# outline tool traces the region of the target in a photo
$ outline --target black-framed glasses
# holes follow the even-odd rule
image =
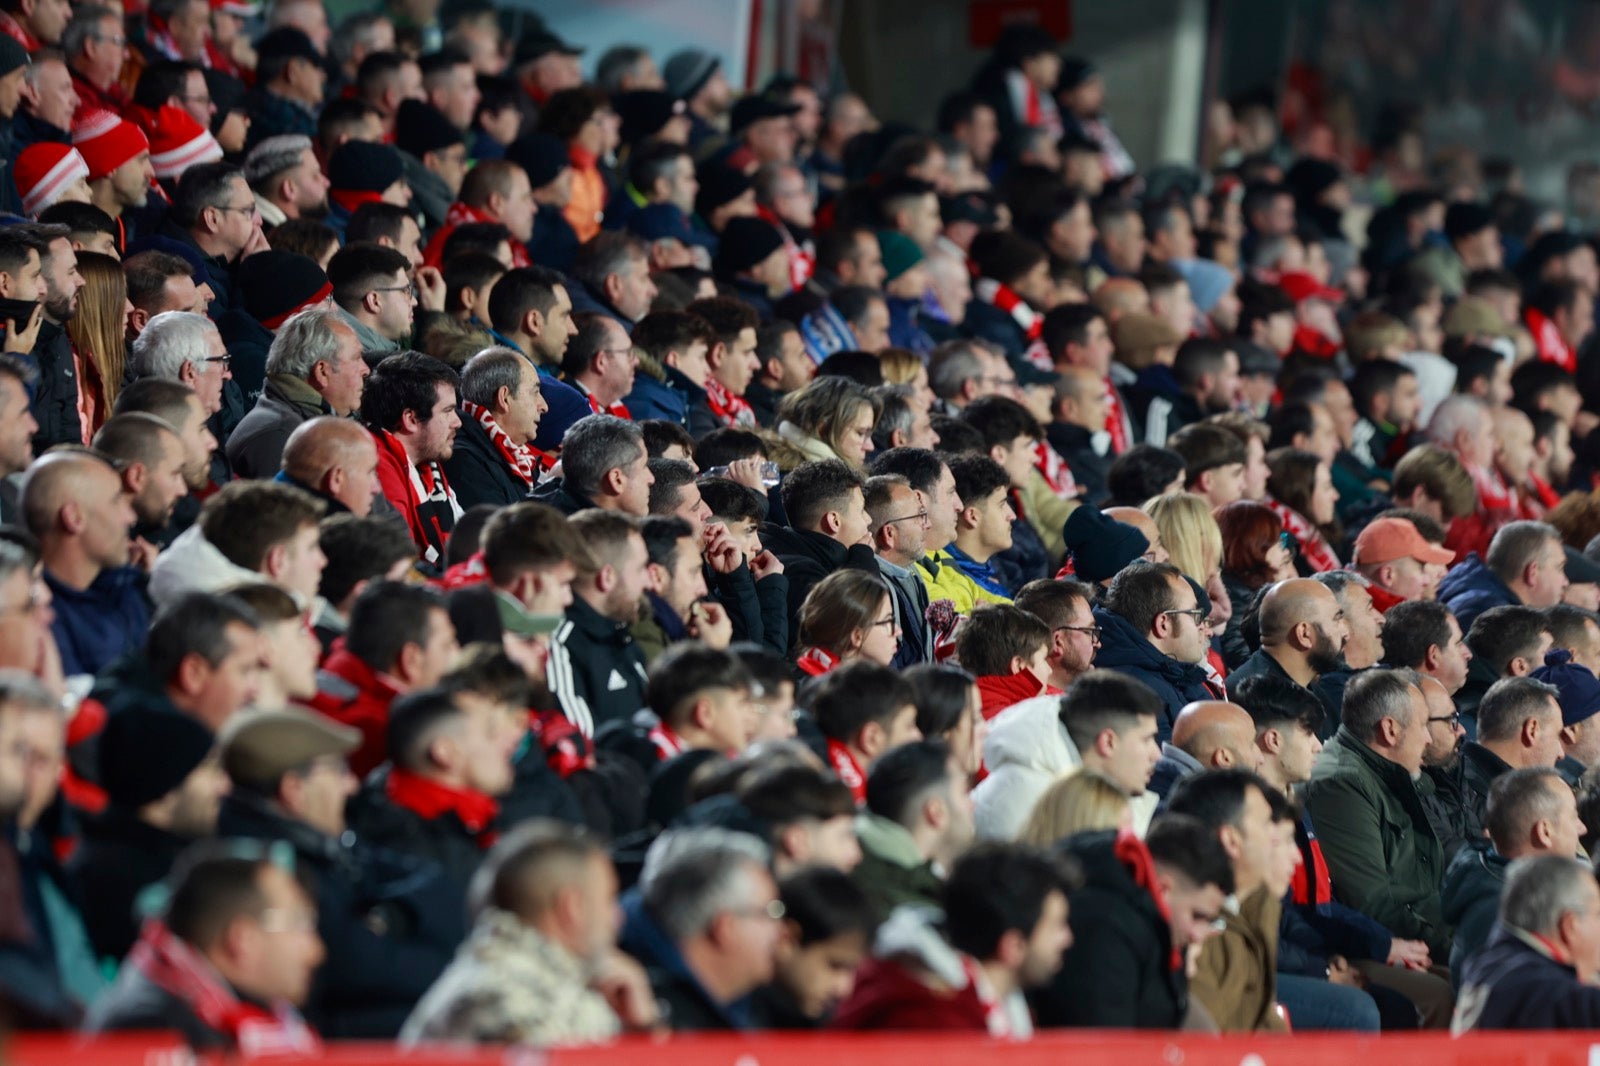
[[[1066,631],[1077,632],[1087,634],[1094,643],[1098,644],[1101,640],[1102,628],[1097,625],[1090,625],[1086,626],[1061,626],[1055,627],[1055,631]]]
[[[872,622],[872,627],[886,627],[892,630],[897,628],[897,623],[895,618],[891,615],[890,617]]]
[[[213,356],[205,357],[199,361],[206,363],[219,363],[226,369],[229,365],[233,357],[228,353],[218,356]]]
[[[1187,616],[1194,620],[1197,626],[1204,624],[1209,613],[1197,607],[1189,609],[1172,609],[1161,612],[1165,615],[1182,615]]]
[[[1461,720],[1462,715],[1458,712],[1447,716],[1431,716],[1427,718],[1427,723],[1448,723],[1452,729],[1458,726]]]
[[[905,515],[885,519],[883,524],[888,524],[897,523],[901,521],[916,519],[925,523],[929,516],[929,512],[925,509]]]
[[[242,206],[224,205],[220,205],[215,209],[225,212],[237,212],[252,216],[256,215],[258,211],[258,206],[253,199],[248,205]]]
[[[417,291],[415,284],[408,284],[403,286],[375,287],[368,291],[372,293],[388,293],[393,292],[409,294],[415,298]]]

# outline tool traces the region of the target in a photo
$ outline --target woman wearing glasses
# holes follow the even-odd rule
[[[1253,616],[1255,599],[1260,590],[1271,584],[1298,576],[1294,563],[1294,539],[1284,531],[1283,521],[1266,505],[1252,501],[1242,500],[1217,509],[1215,516],[1223,542],[1221,579],[1233,606],[1233,613],[1222,632],[1221,649],[1224,664],[1230,671],[1248,658],[1252,650],[1245,641],[1242,626],[1247,616]]]
[[[799,643],[803,650],[797,662],[798,669],[804,676],[820,676],[849,661],[865,660],[889,667],[898,648],[900,633],[889,591],[882,578],[862,571],[841,570],[827,576],[808,593],[799,611]]]

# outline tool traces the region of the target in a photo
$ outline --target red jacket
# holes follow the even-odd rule
[[[1387,614],[1391,608],[1405,601],[1403,598],[1374,583],[1369,586],[1367,590],[1371,596],[1372,604],[1381,614]]]
[[[991,720],[1002,711],[1015,704],[1040,695],[1060,695],[1061,691],[1041,681],[1031,672],[1025,670],[1016,674],[1004,675],[984,675],[976,679],[982,700],[982,715],[986,721]]]
[[[361,744],[349,757],[349,765],[358,776],[363,777],[387,759],[387,726],[390,703],[401,692],[394,680],[349,653],[340,641],[324,663],[318,677],[319,691],[310,704],[317,710],[343,724],[358,729],[362,736]]]
[[[988,1032],[987,1010],[972,983],[960,990],[940,991],[933,988],[893,959],[870,958],[860,966],[851,996],[838,1008],[832,1023],[835,1028],[851,1030],[947,1030]]]

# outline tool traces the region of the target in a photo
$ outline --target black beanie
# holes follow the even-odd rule
[[[784,245],[783,237],[776,227],[763,219],[748,217],[739,217],[729,220],[721,236],[714,264],[716,274],[721,278],[730,279],[756,266]]]
[[[29,53],[13,38],[5,34],[0,34],[0,76],[4,76],[30,63]]]
[[[752,188],[751,179],[743,173],[727,165],[709,164],[698,169],[699,190],[695,203],[696,212],[709,222],[712,212],[736,199]]]
[[[529,133],[512,142],[505,151],[505,159],[521,166],[528,175],[531,188],[538,190],[553,181],[562,171],[571,165],[567,147],[559,138],[547,133]]]
[[[621,121],[620,138],[622,143],[630,145],[656,135],[675,115],[684,113],[685,105],[666,92],[655,90],[637,90],[618,94],[612,98],[611,104]]]
[[[332,190],[349,192],[366,191],[381,193],[403,177],[403,163],[397,150],[389,145],[351,140],[336,149],[329,161],[327,173]]]
[[[1132,562],[1140,558],[1149,547],[1148,541],[1138,528],[1111,518],[1092,506],[1081,505],[1070,514],[1063,527],[1064,541],[1073,561],[1074,572],[1080,580],[1094,584],[1113,576]]]
[[[401,102],[396,114],[396,147],[420,160],[429,152],[436,152],[456,144],[465,144],[464,135],[440,110],[425,102],[407,98]]]
[[[112,803],[127,810],[136,810],[175,791],[212,751],[215,741],[211,732],[195,718],[175,710],[130,708],[110,715],[97,742],[100,783]]]
[[[243,297],[244,310],[269,330],[275,330],[296,313],[325,299],[333,291],[327,276],[314,260],[300,254],[276,250],[266,250],[249,256],[240,262],[236,275],[237,286]]]

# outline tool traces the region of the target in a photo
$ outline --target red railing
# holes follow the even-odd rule
[[[838,1066],[864,1062],[876,1066],[974,1066],[1003,1057],[1006,1066],[1414,1066],[1588,1066],[1599,1043],[1583,1033],[1483,1034],[1455,1040],[1443,1035],[1357,1037],[1311,1034],[1288,1037],[1215,1037],[1091,1032],[1042,1034],[1028,1043],[1008,1044],[967,1035],[895,1034],[825,1034],[709,1035],[657,1041],[632,1040],[602,1047],[533,1053],[527,1050],[430,1048],[404,1051],[380,1044],[330,1045],[318,1062],[338,1066],[386,1066],[397,1062],[412,1066],[629,1066]],[[178,1066],[190,1060],[179,1041],[160,1037],[122,1037],[91,1042],[59,1037],[19,1037],[0,1053],[0,1062],[17,1066]],[[274,1065],[302,1061],[274,1058]]]

